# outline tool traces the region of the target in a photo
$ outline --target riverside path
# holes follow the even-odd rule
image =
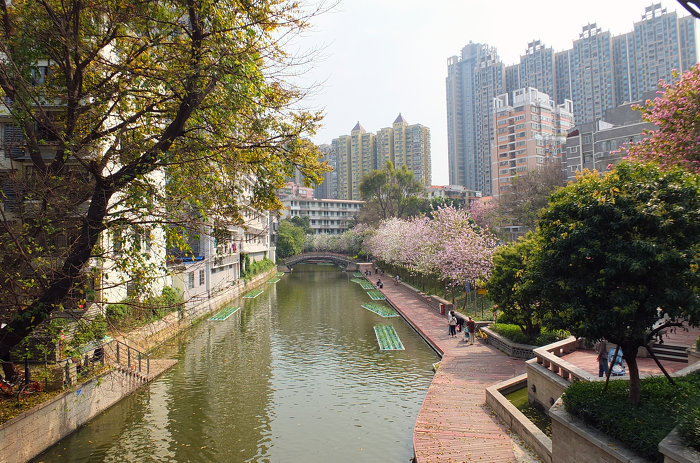
[[[413,290],[403,284],[386,284],[382,290],[389,301],[442,356],[440,366],[430,386],[418,415],[414,429],[413,440],[416,463],[501,462],[516,462],[521,460],[516,455],[513,442],[504,427],[485,405],[485,389],[494,384],[524,373],[525,365],[523,360],[510,358],[493,347],[478,341],[472,346],[464,342],[462,332],[455,338],[449,337],[446,316],[442,315]]]

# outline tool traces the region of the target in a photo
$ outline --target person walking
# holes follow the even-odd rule
[[[466,323],[467,329],[467,333],[464,334],[468,333],[469,341],[470,344],[474,344],[475,333],[476,329],[476,324],[472,318],[473,317],[469,316]]]
[[[453,312],[455,317],[457,321],[456,326],[457,324],[457,332],[463,332],[466,321],[463,317],[455,312]]]
[[[399,280],[400,278],[398,274],[396,274],[395,277],[395,281],[394,285],[397,286],[399,284]]]
[[[603,377],[603,375],[607,375],[609,369],[608,360],[608,351],[607,342],[603,337],[595,346],[595,350],[597,354],[597,358],[599,366],[599,377]]]
[[[452,338],[456,336],[456,330],[457,320],[454,314],[454,311],[449,311],[448,316],[448,329],[449,334]]]

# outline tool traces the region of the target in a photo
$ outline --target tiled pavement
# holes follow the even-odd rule
[[[401,284],[397,286],[390,282],[382,290],[389,300],[402,314],[442,355],[442,361],[424,400],[415,424],[413,441],[417,463],[448,462],[516,462],[512,440],[485,405],[485,389],[498,382],[525,373],[525,361],[510,358],[496,349],[477,340],[474,345],[465,344],[459,332],[457,338],[449,338],[446,317],[431,307],[411,289]]]

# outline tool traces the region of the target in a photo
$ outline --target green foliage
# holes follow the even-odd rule
[[[682,417],[700,404],[700,373],[695,373],[682,378],[676,378],[677,385],[673,386],[663,377],[651,377],[641,380],[641,392],[644,400],[636,407],[628,397],[629,381],[615,380],[610,381],[607,391],[603,393],[604,382],[586,382],[578,381],[571,384],[564,393],[563,399],[566,410],[609,436],[618,439],[638,454],[661,463],[664,457],[658,452],[657,444],[680,422]]]
[[[268,270],[274,267],[275,263],[271,260],[267,258],[263,258],[262,260],[257,261],[253,261],[246,267],[246,271],[243,275],[245,281],[249,281],[251,279],[255,276]]]
[[[167,286],[163,288],[160,296],[150,297],[142,302],[130,299],[125,300],[117,304],[110,304],[105,308],[106,318],[111,325],[127,328],[142,325],[162,318],[169,313],[182,309],[183,305],[183,295],[179,293],[176,289]]]
[[[395,170],[393,163],[388,161],[384,169],[371,171],[364,176],[359,185],[360,194],[366,203],[361,213],[361,221],[367,223],[374,223],[392,217],[407,217],[418,213],[424,206],[422,200],[417,196],[423,189],[422,184],[415,178],[413,173],[404,165]]]
[[[277,253],[280,258],[284,258],[296,255],[301,253],[304,245],[305,235],[304,229],[287,220],[282,220],[279,226],[277,240]]]
[[[88,319],[82,318],[76,322],[76,328],[70,341],[68,344],[68,351],[69,355],[80,355],[79,351],[80,347],[91,342],[100,341],[104,338],[108,330],[108,325],[107,321],[103,315],[99,314],[92,319]]]
[[[700,451],[700,406],[697,406],[687,411],[682,417],[679,424],[679,435],[683,438],[685,443],[697,450]]]
[[[563,339],[569,336],[569,333],[563,330],[554,330],[550,331],[545,328],[541,332],[534,335],[528,335],[524,332],[523,327],[515,324],[497,323],[489,326],[490,329],[513,342],[523,344],[538,346],[544,346]]]
[[[313,234],[313,230],[310,225],[310,218],[307,216],[293,216],[290,221],[294,225],[303,229],[305,235]]]
[[[497,249],[493,258],[494,267],[487,285],[489,296],[501,311],[504,317],[511,322],[520,326],[525,336],[532,339],[539,335],[541,328],[541,317],[544,312],[544,304],[541,300],[542,286],[533,261],[540,249],[541,244],[536,235],[530,234],[515,242]]]
[[[552,194],[548,208],[543,212],[538,231],[542,243],[535,275],[543,289],[542,298],[550,308],[547,323],[554,327],[567,329],[577,336],[593,339],[605,338],[621,347],[631,375],[630,396],[636,401],[640,400],[638,371],[635,367],[638,348],[647,344],[650,328],[657,319],[657,307],[662,307],[671,318],[683,318],[696,325],[700,320],[700,271],[700,175],[676,168],[664,172],[655,165],[624,162],[601,178],[597,173],[584,173],[576,182]]]
[[[8,2],[1,15],[2,55],[0,62],[0,95],[8,103],[5,116],[16,137],[5,148],[14,158],[12,170],[4,177],[3,190],[14,211],[0,217],[0,311],[9,323],[0,330],[0,358],[10,359],[10,351],[57,310],[76,307],[101,290],[96,284],[122,284],[114,275],[126,275],[139,297],[150,293],[154,274],[165,271],[165,259],[150,250],[152,238],[159,239],[167,227],[167,246],[192,251],[187,239],[204,229],[223,230],[244,224],[250,211],[274,210],[283,207],[275,191],[298,170],[308,184],[318,183],[329,168],[310,139],[321,121],[322,113],[299,110],[298,103],[307,91],[284,79],[294,73],[288,68],[305,60],[283,48],[297,34],[323,9],[286,0],[143,3],[49,0],[45,2]],[[86,277],[86,266],[98,259],[113,279]]]

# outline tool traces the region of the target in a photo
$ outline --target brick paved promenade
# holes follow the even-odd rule
[[[417,463],[448,462],[452,463],[477,461],[484,462],[516,462],[512,440],[485,405],[485,391],[487,387],[525,372],[524,360],[512,359],[491,346],[476,341],[472,346],[462,341],[462,332],[455,338],[449,337],[446,318],[428,304],[412,290],[402,284],[397,286],[390,282],[382,290],[388,299],[442,356],[441,364],[430,386],[416,421],[413,440]]]

